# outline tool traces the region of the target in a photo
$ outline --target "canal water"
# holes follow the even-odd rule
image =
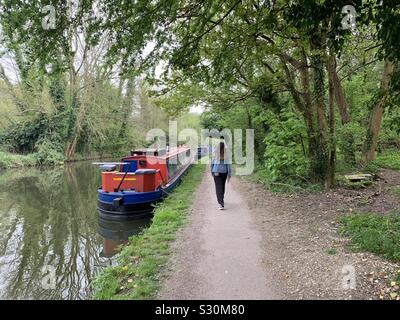
[[[149,225],[149,220],[117,221],[100,220],[96,209],[97,189],[100,184],[100,176],[98,168],[89,162],[79,162],[59,168],[42,170],[33,168],[0,171],[0,299],[85,299],[90,297],[91,289],[90,282],[101,269],[114,263],[114,256],[120,244],[126,241],[128,237],[138,233]]]

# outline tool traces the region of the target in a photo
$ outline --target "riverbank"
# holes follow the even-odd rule
[[[118,265],[104,269],[94,280],[92,284],[94,292],[93,299],[149,299],[154,298],[159,285],[160,277],[171,253],[171,244],[175,237],[177,231],[185,222],[187,217],[187,213],[192,201],[194,195],[205,169],[205,165],[193,165],[185,177],[183,177],[181,185],[166,199],[156,208],[151,226],[141,234],[131,238],[129,244],[123,247],[117,258]]]
[[[37,160],[36,160],[34,155],[33,154],[27,155],[14,154],[1,151],[0,152],[0,169],[7,169],[23,167],[27,167],[36,166],[37,164]]]
[[[46,161],[43,161],[43,156],[36,153],[26,154],[17,154],[1,151],[0,152],[0,169],[11,169],[27,167],[54,166],[58,166],[62,165],[66,163],[70,163],[82,161],[94,160],[110,158],[115,158],[109,155],[102,155],[98,154],[84,155],[77,154],[73,159],[64,159],[61,155],[54,156],[50,154],[46,156]]]

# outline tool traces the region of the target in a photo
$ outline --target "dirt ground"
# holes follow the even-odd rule
[[[384,170],[378,173],[380,178],[374,185],[362,190],[351,190],[344,188],[337,188],[327,193],[276,194],[266,191],[263,187],[245,179],[234,178],[227,188],[226,201],[227,210],[221,212],[216,209],[213,183],[207,170],[196,195],[187,226],[181,231],[174,245],[174,252],[158,297],[162,299],[377,299],[386,298],[389,279],[393,278],[400,266],[368,253],[360,253],[349,251],[348,239],[340,235],[337,220],[339,216],[356,212],[374,212],[384,214],[400,207],[399,196],[389,191],[394,186],[400,186],[400,172],[388,170]]]
[[[340,235],[337,220],[339,216],[356,212],[370,212],[384,214],[400,208],[399,196],[390,191],[392,187],[400,185],[400,171],[383,170],[377,174],[380,178],[370,187],[360,190],[355,190],[339,187],[327,193],[307,193],[292,195],[283,195],[270,193],[259,186],[247,181],[236,181],[235,185],[245,196],[263,236],[263,252],[270,262],[264,266],[274,274],[275,279],[283,285],[286,299],[375,299],[388,298],[389,279],[393,279],[400,268],[399,264],[393,263],[368,253],[356,253],[349,250],[348,239]],[[347,274],[348,270],[355,272],[354,289],[348,289]]]

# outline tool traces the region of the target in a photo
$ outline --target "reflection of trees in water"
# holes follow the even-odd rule
[[[31,170],[28,175],[14,179],[0,179],[0,197],[3,201],[0,208],[0,224],[2,222],[0,238],[0,280],[4,298],[52,298],[77,299],[85,297],[88,291],[88,283],[96,271],[94,266],[99,266],[105,263],[99,257],[99,241],[97,233],[96,195],[96,189],[99,183],[99,175],[96,168],[87,163],[79,163],[61,169],[45,170]],[[44,265],[50,265],[56,268],[57,283],[56,290],[42,290],[41,283],[43,277],[42,270]],[[7,222],[5,216],[11,216]]]
[[[99,233],[103,239],[103,247],[102,254],[106,257],[111,257],[117,252],[118,252],[121,245],[127,242],[129,238],[140,233],[144,229],[151,225],[151,221],[150,217],[139,219],[132,217],[131,219],[111,220],[106,219],[99,217]]]

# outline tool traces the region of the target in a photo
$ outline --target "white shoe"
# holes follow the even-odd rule
[[[219,206],[218,209],[220,210],[224,210],[226,209],[222,206]]]

